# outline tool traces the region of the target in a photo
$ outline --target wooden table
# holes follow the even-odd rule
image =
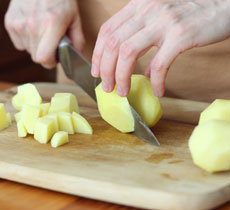
[[[114,210],[130,210],[135,208],[126,207],[109,203],[83,198],[76,196],[55,192],[22,184],[17,183],[1,179],[0,180],[0,209],[9,210],[25,210],[29,209],[38,210],[73,210],[71,209],[78,210],[85,210],[94,209],[103,210],[107,209]],[[11,87],[15,84],[13,84],[3,82],[0,82],[0,91]],[[220,210],[230,210],[230,202],[218,208]]]

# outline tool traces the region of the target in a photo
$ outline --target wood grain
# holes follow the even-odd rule
[[[18,181],[29,184],[59,191],[130,205],[148,208],[175,209],[183,209],[188,206],[192,209],[207,208],[213,207],[229,200],[229,192],[227,186],[229,183],[229,173],[222,173],[211,175],[194,166],[187,148],[187,140],[194,126],[185,123],[173,122],[169,120],[161,120],[153,130],[158,137],[162,144],[160,148],[147,145],[132,135],[119,133],[99,118],[93,101],[88,101],[79,88],[74,88],[70,86],[60,86],[48,84],[40,84],[38,86],[43,97],[48,101],[55,91],[63,91],[74,92],[78,97],[82,113],[91,123],[95,131],[94,136],[75,135],[70,138],[70,144],[55,150],[48,145],[41,145],[30,138],[23,140],[17,138],[15,131],[15,124],[0,134],[0,175],[5,178]],[[15,90],[2,92],[0,99],[6,102],[7,109],[13,111],[8,101],[15,92]],[[67,203],[72,201],[67,199]]]

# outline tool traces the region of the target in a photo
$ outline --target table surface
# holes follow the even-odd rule
[[[98,210],[107,210],[105,209],[114,210],[135,210],[135,208],[132,208],[118,205],[84,198],[76,196],[66,194],[52,191],[30,186],[6,180],[0,179],[0,209],[9,210],[27,210],[31,209],[31,203],[34,210],[73,210],[71,209],[78,210],[89,210],[93,209]],[[15,84],[0,82],[0,91],[11,87]],[[220,210],[230,210],[230,201],[228,203],[218,208]]]

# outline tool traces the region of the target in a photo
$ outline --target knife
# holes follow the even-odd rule
[[[57,54],[58,59],[62,66],[65,73],[68,78],[75,81],[90,97],[96,101],[95,88],[101,81],[99,78],[95,78],[91,76],[91,65],[86,58],[83,57],[73,46],[70,40],[67,36],[64,36],[60,42],[58,47]],[[142,140],[148,143],[155,145],[160,146],[160,144],[156,137],[140,116],[132,106],[130,106],[135,122],[135,129],[133,133]]]

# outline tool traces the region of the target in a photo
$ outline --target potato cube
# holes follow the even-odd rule
[[[12,118],[10,113],[9,112],[7,113],[6,114],[8,124],[9,126],[12,122]]]
[[[35,85],[29,83],[22,85],[18,86],[18,98],[19,104],[23,104],[22,105],[26,104],[30,105],[39,106],[42,102],[41,96],[40,95],[35,86]]]
[[[59,131],[59,127],[58,114],[56,113],[52,113],[54,114],[50,114],[43,116],[46,118],[53,119],[55,123],[56,131]]]
[[[19,111],[22,109],[22,105],[19,101],[19,99],[18,94],[17,94],[13,96],[11,101],[14,108]]]
[[[5,111],[5,108],[3,103],[0,103],[0,130],[2,130],[8,127],[8,123],[7,118]]]
[[[202,112],[201,112],[200,116],[199,125],[200,125],[207,122],[207,121],[215,119],[224,120],[230,121],[230,100],[217,99],[212,103]]]
[[[162,110],[159,98],[155,97],[153,91],[149,78],[143,75],[132,75],[131,80],[131,88],[128,97],[129,104],[133,107],[142,118],[149,127],[153,126],[158,122],[162,115]]]
[[[69,133],[70,134],[74,134],[74,130],[73,126],[72,117],[70,113],[66,112],[60,112],[58,115],[59,126],[59,130],[61,131],[65,131]]]
[[[50,107],[50,103],[42,103],[41,105],[40,103],[41,115],[42,116],[43,116],[47,115]]]
[[[93,129],[92,128],[86,119],[79,114],[75,112],[72,113],[72,118],[73,122],[74,130],[76,133],[87,134],[91,134],[93,133]]]
[[[22,120],[19,120],[17,123],[18,137],[26,137],[28,133],[26,129]]]
[[[25,104],[27,105],[23,105],[22,111],[21,118],[25,126],[25,127],[29,134],[33,134],[34,132],[34,127],[37,120],[40,116],[40,107],[38,106],[29,105]]]
[[[69,132],[62,131],[58,131],[60,132],[56,132],[52,138],[51,141],[51,146],[55,148],[60,146],[69,142],[68,133]]]
[[[14,116],[14,117],[17,123],[20,119],[21,121],[22,116],[22,112],[20,111],[21,112],[17,112]]]
[[[44,144],[48,143],[56,131],[56,128],[54,120],[43,117],[44,118],[39,118],[36,122],[34,130],[34,138],[42,144]]]
[[[68,113],[77,112],[77,113],[79,112],[78,103],[76,98],[73,94],[69,93],[56,93],[53,98],[52,96],[51,102],[51,105],[49,111],[49,113],[70,112]]]
[[[230,122],[222,120],[211,120],[196,127],[193,132],[189,140],[189,148],[192,155],[193,160],[195,164],[209,172],[213,172],[224,171],[230,170]]]
[[[103,119],[111,125],[120,131],[125,133],[134,131],[134,120],[130,106],[127,98],[125,97],[121,97],[117,94],[116,89],[116,88],[111,92],[109,93],[105,92],[102,88],[102,84],[99,84],[96,88],[95,90],[97,99],[98,107],[100,113]]]

